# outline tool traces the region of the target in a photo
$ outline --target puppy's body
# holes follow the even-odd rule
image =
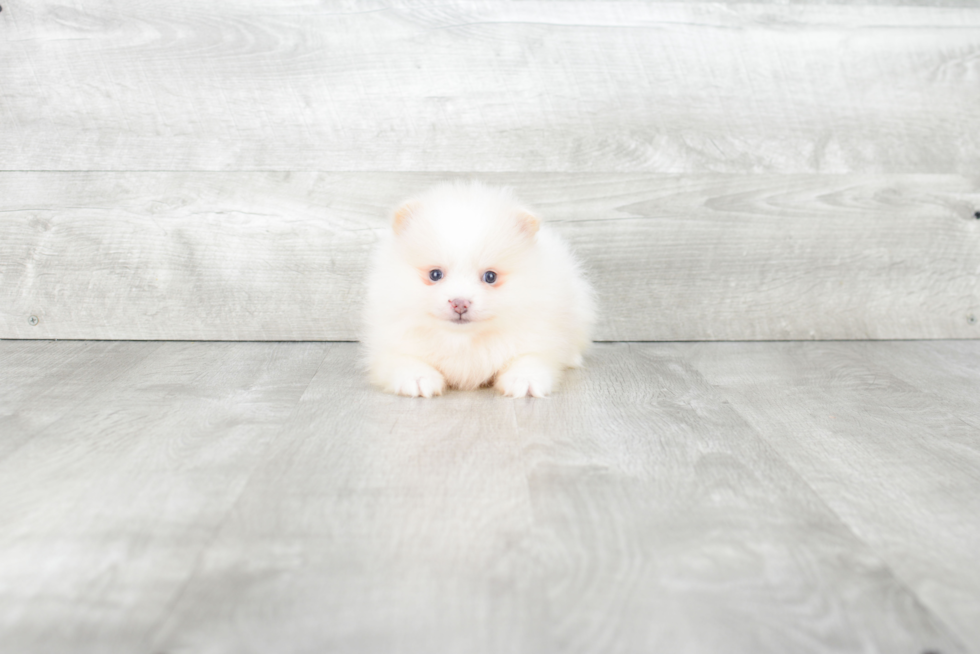
[[[501,392],[514,397],[547,395],[564,368],[580,365],[594,319],[593,294],[566,245],[524,209],[508,191],[472,182],[443,184],[402,205],[395,213],[392,234],[380,245],[368,283],[364,338],[372,381],[389,392],[428,397],[441,393],[447,386],[469,391],[491,383]]]

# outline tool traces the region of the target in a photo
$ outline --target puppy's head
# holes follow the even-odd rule
[[[538,228],[538,220],[519,205],[508,190],[490,188],[474,182],[439,185],[421,196],[405,203],[395,211],[392,224],[395,236],[395,251],[402,264],[398,274],[407,277],[408,285],[399,285],[410,296],[403,298],[410,306],[451,329],[460,330],[477,329],[505,317],[525,303],[526,278]]]

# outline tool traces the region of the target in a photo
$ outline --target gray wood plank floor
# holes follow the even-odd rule
[[[0,649],[4,652],[921,652],[980,652],[980,578],[975,558],[980,533],[980,342],[912,342],[599,344],[552,399],[514,402],[488,392],[454,393],[430,402],[391,397],[368,388],[358,367],[359,344],[0,341]]]

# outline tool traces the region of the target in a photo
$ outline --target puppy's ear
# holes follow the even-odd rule
[[[539,220],[534,215],[524,210],[518,212],[517,217],[518,225],[521,232],[530,237],[534,236],[539,231]]]
[[[404,203],[394,212],[392,222],[392,227],[396,235],[400,235],[404,230],[413,217],[419,210],[421,206],[420,202],[416,200],[409,200]]]

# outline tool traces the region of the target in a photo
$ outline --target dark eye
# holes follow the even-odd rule
[[[429,272],[429,279],[434,282],[440,281],[443,277],[443,272],[439,269],[434,269]]]
[[[482,279],[485,283],[490,284],[494,284],[497,279],[497,274],[493,271],[486,271],[483,275]]]

